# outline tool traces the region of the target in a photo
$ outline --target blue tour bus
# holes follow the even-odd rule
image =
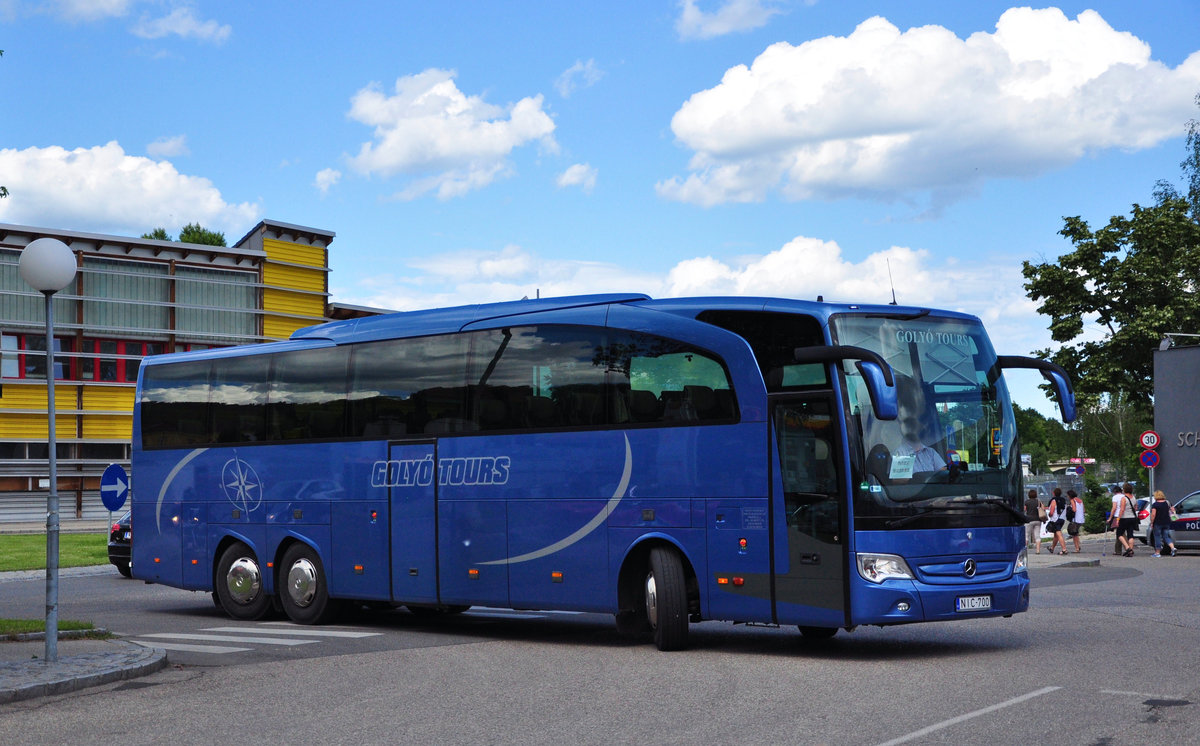
[[[472,606],[612,612],[620,630],[670,650],[686,646],[689,622],[712,620],[797,625],[806,636],[827,637],[841,628],[1007,615],[1026,610],[1029,603],[1017,434],[1002,369],[1038,368],[1056,389],[1064,420],[1074,419],[1073,393],[1062,369],[1038,359],[996,356],[977,317],[927,309],[740,297],[653,300],[643,295],[589,295],[391,314],[301,328],[288,341],[147,358],[140,368],[133,431],[133,575],[155,583],[208,592],[229,616],[248,621],[279,607],[296,623],[322,623],[344,602],[405,606],[417,613],[452,613]]]

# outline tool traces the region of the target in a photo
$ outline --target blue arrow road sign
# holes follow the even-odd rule
[[[129,492],[129,479],[123,467],[119,464],[109,464],[103,473],[100,485],[101,499],[106,508],[111,511],[117,511],[121,509],[125,502]]]

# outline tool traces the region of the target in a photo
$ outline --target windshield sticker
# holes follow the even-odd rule
[[[893,454],[889,474],[890,479],[910,479],[913,474],[916,459],[916,455],[897,455]]]
[[[968,334],[932,331],[921,329],[898,329],[895,333],[896,341],[903,345],[911,343],[924,344],[935,344],[954,347],[971,348],[971,338]]]

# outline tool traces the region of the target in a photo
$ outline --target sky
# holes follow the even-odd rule
[[[333,302],[401,310],[593,292],[641,292],[653,296],[756,295],[925,306],[963,311],[982,317],[999,354],[1027,354],[1052,346],[1047,323],[1024,292],[1020,263],[1053,261],[1072,247],[1059,233],[1065,216],[1080,216],[1094,227],[1151,201],[1156,180],[1180,184],[1187,121],[1200,117],[1200,4],[1194,0],[1109,0],[1028,7],[977,0],[858,2],[850,0],[712,0],[296,3],[277,0],[243,3],[166,0],[0,0],[0,186],[0,223],[133,236],[196,222],[236,242],[263,218],[332,231],[330,289]],[[1015,371],[1008,377],[1016,402],[1054,416],[1034,371]]]

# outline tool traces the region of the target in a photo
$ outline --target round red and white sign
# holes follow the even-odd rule
[[[1147,430],[1140,435],[1140,443],[1143,448],[1151,450],[1155,449],[1160,441],[1159,435],[1154,430]]]

